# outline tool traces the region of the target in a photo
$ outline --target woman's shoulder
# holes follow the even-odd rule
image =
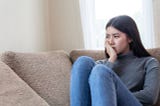
[[[146,57],[139,57],[138,60],[150,61],[154,61],[158,62],[160,61],[156,58],[152,56],[148,56]]]
[[[147,61],[145,62],[158,62],[159,64],[159,60],[156,58],[152,56],[149,56],[145,57],[141,57]]]
[[[159,60],[152,56],[147,56],[149,57],[143,57],[143,58],[145,61],[145,67],[151,67],[149,68],[153,67],[151,68],[156,67],[160,67],[160,63]]]

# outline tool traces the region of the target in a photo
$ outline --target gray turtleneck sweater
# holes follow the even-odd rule
[[[119,55],[116,61],[113,63],[108,62],[107,59],[103,60],[100,60],[95,63],[99,64],[103,64],[109,67],[113,70],[114,70],[117,75],[119,76],[122,81],[138,100],[145,106],[149,106],[154,104],[157,100],[159,94],[160,88],[160,65],[157,59],[156,59],[152,57],[143,57],[139,58],[133,55],[133,52],[130,52],[124,55]]]

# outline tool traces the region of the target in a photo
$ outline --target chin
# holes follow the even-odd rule
[[[118,55],[122,55],[122,53],[118,53],[117,55],[120,56]]]
[[[121,52],[117,52],[116,51],[117,55],[121,55],[123,53]]]

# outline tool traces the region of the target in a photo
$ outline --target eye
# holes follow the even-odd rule
[[[114,35],[114,38],[119,38],[121,36],[117,35]]]
[[[110,35],[108,33],[106,36],[106,39],[110,38]]]
[[[118,38],[120,38],[120,34],[119,33],[115,33],[114,35],[113,33],[113,37],[117,39]]]

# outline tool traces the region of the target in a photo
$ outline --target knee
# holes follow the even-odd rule
[[[94,76],[100,76],[107,75],[113,72],[112,71],[109,67],[108,67],[102,64],[97,64],[97,66],[96,64],[92,70],[92,73],[90,73]]]
[[[96,63],[95,62],[91,57],[86,56],[82,56],[78,58],[77,59],[73,65],[77,67],[85,67],[92,66]]]
[[[108,77],[112,76],[112,70],[104,65],[100,64],[97,64],[92,70],[92,71],[89,78],[89,82],[96,81],[97,79],[97,81],[102,79]]]
[[[90,57],[86,56],[82,56],[78,58],[73,65],[72,70],[72,75],[74,73],[78,74],[83,73],[87,73],[85,72],[91,71],[95,64],[95,61]]]

